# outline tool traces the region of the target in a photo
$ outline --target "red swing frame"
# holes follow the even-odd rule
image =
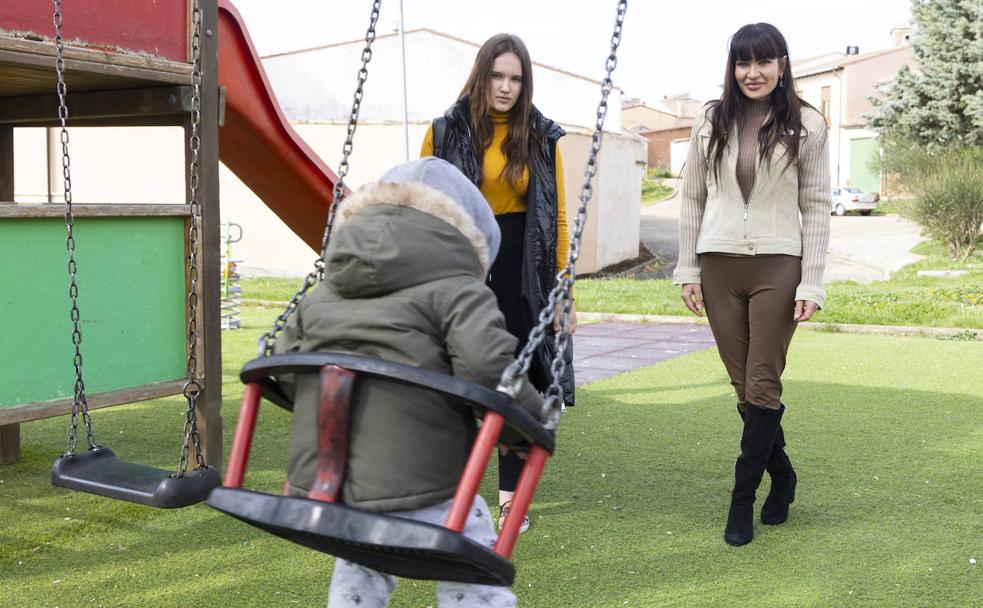
[[[348,417],[351,395],[358,373],[342,366],[328,364],[320,368],[320,392],[318,419],[318,464],[316,481],[307,498],[333,503],[339,498],[347,463],[348,441]],[[491,456],[497,445],[506,421],[505,415],[488,409],[484,416],[443,527],[461,534]],[[510,509],[493,548],[493,552],[506,559],[510,559],[518,538],[520,526],[530,506],[552,448],[535,443],[531,446],[520,476]],[[223,485],[228,488],[241,488],[247,466],[264,386],[257,382],[248,382],[246,386]]]

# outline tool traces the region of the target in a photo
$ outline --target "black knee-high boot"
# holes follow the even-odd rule
[[[749,404],[745,414],[745,422],[741,442],[741,453],[735,464],[735,483],[724,536],[726,543],[735,546],[744,545],[753,539],[753,507],[756,491],[763,475],[770,457],[782,416],[782,410],[771,410]]]
[[[782,427],[779,425],[772,451],[766,468],[772,480],[771,488],[761,510],[761,522],[767,525],[779,525],[787,521],[790,504],[794,502],[797,476],[788,456],[784,450],[786,444]],[[738,412],[743,420],[745,416],[738,405]],[[785,406],[781,404],[781,411],[784,412]]]

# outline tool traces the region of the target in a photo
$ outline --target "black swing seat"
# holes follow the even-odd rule
[[[551,455],[555,448],[554,436],[531,415],[511,400],[507,395],[456,377],[413,366],[360,355],[332,352],[291,352],[255,359],[245,364],[240,373],[240,379],[245,384],[255,383],[261,386],[263,398],[288,411],[293,411],[293,399],[282,387],[276,377],[287,374],[317,374],[323,366],[335,365],[363,376],[394,381],[459,399],[480,414],[489,411],[501,414],[505,419],[506,425],[519,434],[525,441],[543,446]]]
[[[222,484],[219,472],[210,466],[189,471],[178,477],[171,471],[119,460],[109,448],[98,446],[84,453],[63,456],[57,459],[51,469],[52,485],[159,508],[179,508],[205,501],[212,489]]]
[[[386,514],[362,511],[337,503],[298,497],[280,496],[221,486],[212,491],[207,504],[240,520],[292,542],[383,572],[401,577],[503,586],[512,585],[516,569],[508,559],[455,531],[439,526]],[[317,374],[324,366],[338,366],[362,376],[395,381],[459,399],[479,413],[494,412],[502,415],[506,424],[526,442],[540,445],[552,454],[555,448],[554,435],[504,394],[458,378],[411,366],[363,356],[331,352],[283,353],[257,359],[246,364],[239,375],[244,384],[260,384],[262,397],[285,409],[293,411],[292,398],[277,379],[284,374]]]
[[[439,526],[389,515],[361,511],[344,505],[297,497],[286,497],[230,488],[216,488],[208,499],[208,505],[267,532],[309,548],[400,577],[503,586],[512,585],[516,569],[511,562],[463,535]]]

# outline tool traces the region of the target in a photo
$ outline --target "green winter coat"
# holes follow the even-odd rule
[[[277,342],[275,351],[334,351],[368,356],[445,373],[494,389],[504,368],[513,361],[517,340],[508,333],[494,296],[482,281],[490,264],[484,242],[469,216],[441,192],[421,184],[407,182],[396,184],[369,184],[347,199],[339,213],[326,258],[326,280],[309,293]],[[389,381],[359,377],[354,390],[350,417],[349,460],[341,498],[345,504],[371,511],[408,510],[436,504],[452,497],[475,436],[475,419],[470,409],[451,399]],[[294,427],[288,467],[289,488],[292,494],[306,494],[315,480],[318,376],[295,377]],[[543,400],[526,379],[515,402],[541,420]]]

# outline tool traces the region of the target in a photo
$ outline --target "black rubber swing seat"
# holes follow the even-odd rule
[[[205,467],[189,471],[180,476],[175,476],[174,472],[145,465],[130,463],[118,459],[109,448],[99,446],[84,453],[64,456],[57,459],[51,469],[52,485],[159,508],[180,508],[204,501],[212,490],[221,484],[220,474],[213,467]]]
[[[503,586],[512,585],[516,569],[510,561],[462,535],[440,526],[393,516],[361,511],[344,505],[298,497],[285,497],[225,487],[214,490],[208,500],[209,506],[277,536],[306,547],[397,576],[418,579],[434,579],[467,583]]]
[[[475,542],[451,527],[429,524],[389,514],[361,511],[332,499],[280,496],[240,489],[261,396],[292,412],[293,400],[277,379],[284,374],[323,374],[331,369],[343,370],[345,374],[396,381],[457,399],[485,416],[485,420],[496,417],[544,454],[552,453],[555,446],[553,434],[504,394],[455,377],[389,361],[343,353],[315,352],[279,354],[247,362],[239,376],[247,387],[226,475],[225,487],[215,488],[208,499],[208,505],[240,520],[291,542],[400,577],[503,586],[512,585],[516,571],[509,558],[515,536],[499,551],[500,537],[494,549]],[[484,464],[472,465],[472,458],[462,477],[473,478],[473,487],[459,506],[456,496],[450,512],[467,513],[500,431],[486,431],[483,423],[472,454],[482,452],[479,443],[485,446]],[[319,477],[324,466],[344,472],[344,454],[327,458],[319,427]],[[321,405],[339,405],[337,411],[347,410],[350,393],[326,399],[322,383]],[[529,486],[530,500],[545,461],[545,454]]]

